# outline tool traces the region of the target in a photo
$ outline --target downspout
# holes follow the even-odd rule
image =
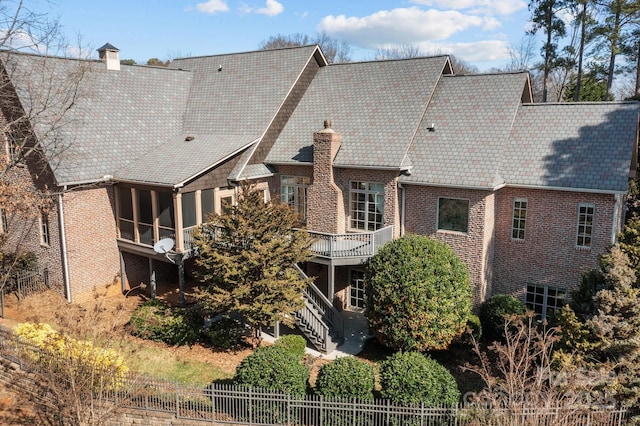
[[[68,303],[72,302],[71,296],[69,274],[68,260],[66,242],[66,238],[64,222],[64,214],[62,198],[62,193],[58,193],[59,215],[59,224],[61,239],[62,260],[63,264],[63,276],[66,296]],[[66,184],[63,193],[67,189]]]
[[[406,211],[405,213],[406,205],[406,189],[402,184],[401,182],[398,182],[398,187],[400,190],[401,196],[400,219],[400,237],[404,236],[405,232],[405,217]]]
[[[612,245],[616,243],[618,234],[622,231],[622,225],[624,222],[625,209],[624,206],[624,194],[616,194],[614,197],[615,200],[613,212],[612,222],[611,243]]]

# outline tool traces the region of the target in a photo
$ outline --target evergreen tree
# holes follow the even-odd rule
[[[272,201],[264,202],[262,192],[248,187],[243,187],[237,203],[228,213],[211,217],[210,222],[201,226],[193,237],[199,254],[196,258],[197,275],[204,285],[193,294],[202,304],[205,310],[214,313],[226,312],[241,314],[254,331],[254,344],[259,344],[261,328],[279,322],[292,325],[293,320],[290,314],[304,306],[302,294],[310,279],[303,279],[295,265],[309,259],[312,240],[306,231],[293,230],[297,220],[295,213],[289,206]]]

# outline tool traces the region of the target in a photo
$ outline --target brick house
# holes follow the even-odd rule
[[[28,105],[30,91],[48,84],[45,79],[35,81],[10,71],[49,65],[59,76],[81,65],[84,70],[76,99],[65,111],[67,119],[54,136],[58,150],[42,150],[47,163],[47,191],[54,195],[55,207],[45,218],[48,224],[47,245],[42,240],[43,225],[33,227],[33,248],[50,268],[51,281],[71,299],[93,288],[121,279],[123,292],[143,282],[153,287],[159,279],[178,284],[181,290],[192,266],[191,232],[211,212],[219,213],[236,197],[238,184],[251,180],[268,196],[290,204],[317,238],[306,273],[318,277],[308,296],[325,309],[319,317],[335,317],[337,309],[360,310],[364,303],[363,267],[381,244],[407,233],[423,234],[447,242],[470,269],[475,305],[494,293],[510,293],[524,299],[542,315],[560,303],[567,290],[577,284],[583,271],[595,266],[620,229],[629,176],[635,176],[639,109],[637,103],[533,104],[528,73],[455,75],[447,56],[328,65],[319,47],[313,46],[178,59],[167,68],[119,65],[118,50],[108,44],[99,50],[101,61],[84,61],[15,54],[4,58],[2,70],[23,106]],[[174,245],[169,253],[158,253],[153,244],[170,237]],[[51,135],[40,135],[38,125],[31,130],[45,147]]]

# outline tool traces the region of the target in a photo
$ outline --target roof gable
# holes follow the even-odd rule
[[[509,185],[617,192],[626,192],[628,188],[628,175],[631,168],[634,150],[637,146],[639,104],[635,102],[621,103],[617,102],[595,103],[529,104],[520,106],[510,137],[510,142],[501,169],[503,175]]]
[[[342,144],[335,160],[335,166],[400,168],[405,153],[426,106],[447,62],[447,56],[388,61],[334,64],[320,69],[266,159],[266,163],[283,163],[312,162],[312,133],[319,129],[325,119],[332,119],[334,129],[342,134]]]
[[[492,188],[503,182],[498,172],[516,113],[528,81],[527,74],[522,73],[445,76],[441,79],[408,153],[408,157],[412,165],[411,175],[402,177],[402,181],[436,185],[487,188]]]

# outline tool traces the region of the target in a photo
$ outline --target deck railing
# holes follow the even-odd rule
[[[393,239],[393,226],[388,226],[372,232],[334,234],[318,232],[307,230],[310,235],[316,239],[316,242],[312,245],[311,250],[316,256],[330,258],[363,257],[371,257],[386,243]]]

